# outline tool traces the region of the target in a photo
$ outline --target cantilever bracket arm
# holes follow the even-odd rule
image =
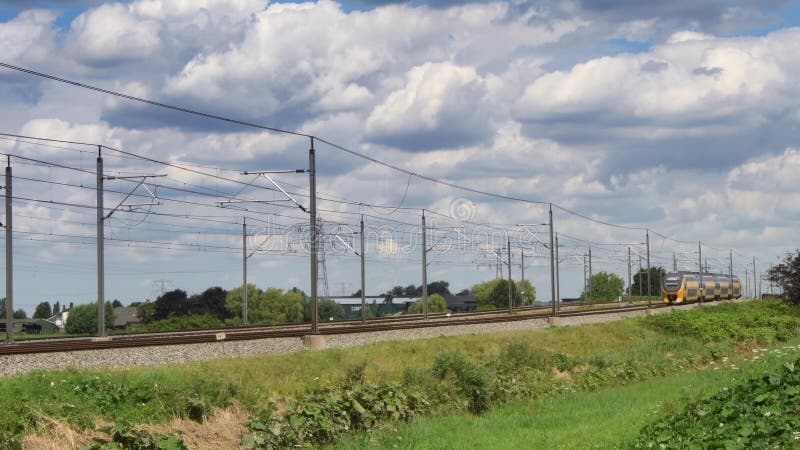
[[[260,174],[265,177],[272,184],[278,189],[292,202],[297,206],[304,212],[308,212],[306,208],[299,203],[286,191],[272,179],[269,175],[265,173]]]
[[[310,171],[303,169],[295,169],[291,170],[255,171],[246,171],[241,173],[244,175],[257,175],[248,185],[252,184],[259,176],[263,176],[292,202],[304,212],[308,213],[309,211],[302,205],[298,202],[285,190],[268,175],[270,173],[306,173]]]
[[[164,174],[161,175],[128,176],[118,177],[120,176],[111,176],[105,177],[106,180],[125,179],[141,179],[133,189],[107,214],[102,218],[105,220],[111,217],[119,208],[123,207],[132,208],[136,206],[143,206],[160,205],[161,203],[157,201],[158,199],[156,195],[145,185],[145,189],[155,201],[147,204],[123,204],[140,186],[144,185],[144,183],[148,178],[165,177],[168,175]]]
[[[337,239],[341,242],[351,251],[355,254],[355,255],[360,256],[359,252],[355,250],[352,246],[338,235],[335,235],[336,239]]]

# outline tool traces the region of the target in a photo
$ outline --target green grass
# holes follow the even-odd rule
[[[779,366],[788,359],[798,356],[798,350],[783,353],[780,349],[788,345],[800,345],[800,338],[795,338],[784,344],[779,345],[765,357],[754,360],[745,358],[727,361],[720,369],[717,363],[706,369],[660,377],[628,385],[591,392],[577,392],[536,400],[524,400],[511,402],[482,416],[464,414],[421,418],[411,423],[360,434],[353,438],[342,441],[333,447],[339,449],[382,448],[445,449],[480,449],[497,448],[510,449],[551,448],[556,449],[615,448],[623,446],[637,436],[640,429],[657,417],[681,407],[692,399],[713,393],[740,380],[756,376]]]

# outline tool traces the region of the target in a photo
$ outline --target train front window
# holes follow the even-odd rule
[[[677,290],[681,284],[681,278],[679,274],[671,273],[666,276],[664,284],[665,289],[671,291]]]

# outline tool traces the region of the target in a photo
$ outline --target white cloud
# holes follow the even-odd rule
[[[460,67],[448,62],[440,63],[429,63],[409,69],[403,88],[391,93],[382,104],[375,107],[366,121],[367,137],[375,141],[403,146],[409,144],[413,147],[431,146],[440,147],[455,147],[486,136],[489,132],[491,124],[491,111],[487,106],[485,97],[487,90],[484,82],[472,67]]]
[[[800,29],[787,29],[762,36],[720,37],[719,28],[704,26],[714,20],[741,21],[750,11],[732,11],[720,20],[722,7],[695,6],[683,1],[677,10],[649,5],[598,11],[576,2],[559,4],[479,3],[437,8],[404,4],[351,12],[331,1],[269,4],[260,0],[140,0],[88,9],[63,31],[51,11],[30,11],[0,25],[0,47],[11,61],[135,95],[320,136],[414,172],[497,193],[554,202],[598,219],[657,229],[683,239],[768,248],[780,247],[791,235],[785,231],[800,215],[796,135]],[[3,71],[2,97],[10,100],[0,115],[5,131],[101,143],[174,163],[224,167],[231,171],[201,170],[245,181],[239,169],[298,169],[307,165],[308,139],[245,130]],[[219,265],[219,276],[187,281],[190,291],[240,278],[240,216],[261,217],[255,210],[285,214],[274,219],[283,225],[307,220],[298,209],[257,205],[222,211],[215,203],[242,186],[159,165],[116,158],[107,152],[107,172],[167,173],[158,192],[165,200],[140,227],[141,214],[119,211],[108,228],[116,237],[232,247],[210,254],[174,249],[109,247],[110,263],[125,261],[156,273],[180,261],[190,270]],[[447,211],[456,196],[470,199],[480,221],[543,223],[547,206],[517,203],[460,192],[372,164],[319,143],[317,161],[320,196]],[[395,284],[416,282],[418,253],[409,254],[409,227],[394,223],[405,232],[377,237],[377,255],[391,261],[368,289],[371,294]],[[54,199],[93,205],[92,173],[69,177],[52,168],[17,164],[14,173],[83,185],[53,190]],[[614,229],[556,210],[557,231],[593,240],[642,242],[640,231]],[[418,210],[381,211],[321,200],[325,219],[353,223],[358,213],[418,224]],[[268,281],[307,285],[307,258],[261,259]],[[1,142],[3,149],[90,170],[95,158],[54,148]],[[65,211],[38,205],[45,210],[18,209],[41,219],[84,222],[90,225],[63,225],[71,233],[92,235],[93,209]],[[70,261],[69,247],[47,254],[54,262],[82,264],[93,275],[91,239],[79,261]],[[639,53],[617,53],[619,37],[663,42]],[[471,284],[476,275],[442,263],[435,269],[460,286]],[[275,177],[300,195],[307,190],[307,175],[289,174]],[[17,192],[49,199],[47,185],[20,182]],[[350,277],[350,259],[336,257],[330,276]],[[122,183],[108,183],[107,203],[115,204],[124,196]],[[248,187],[241,196],[272,200],[280,195]],[[206,196],[165,189],[166,185],[212,193]],[[123,291],[130,285],[116,278],[108,288]],[[600,264],[620,264],[610,250]],[[658,243],[666,255],[679,244]],[[206,215],[207,221],[183,219],[188,214]],[[569,261],[581,257],[574,241]],[[451,255],[460,262],[471,263],[469,255]]]
[[[263,9],[267,2],[266,0],[141,0],[132,3],[131,10],[144,17],[159,19],[167,19],[172,20],[194,16],[200,11],[205,11],[213,15],[228,15],[235,16],[246,15]]]
[[[800,150],[788,147],[782,154],[769,156],[748,162],[731,170],[728,175],[728,184],[731,189],[742,191],[760,192],[769,196],[782,197],[792,193],[800,193]]]
[[[25,61],[31,63],[41,63],[48,58],[53,50],[53,39],[55,34],[51,26],[57,15],[47,10],[30,10],[22,13],[17,17],[5,23],[0,23],[0,53],[6,61]]]
[[[131,6],[118,3],[112,3],[99,6],[80,15],[72,22],[67,41],[67,47],[76,59],[87,64],[105,65],[120,62],[145,58],[159,51],[161,47],[160,24],[156,21],[137,17],[133,11]]]
[[[709,40],[714,38],[714,36],[707,34],[683,30],[685,31],[680,31],[673,34],[666,40],[666,44],[675,44],[688,41]]]
[[[109,140],[111,136],[107,127],[103,124],[73,124],[62,119],[58,118],[40,118],[29,121],[21,128],[21,132],[30,135],[47,137],[50,136],[61,136],[65,140],[77,140],[82,138],[90,142],[105,142]]]
[[[602,113],[606,120],[635,121],[653,121],[685,125],[716,118],[727,119],[733,114],[739,114],[739,118],[781,110],[791,101],[785,92],[800,90],[792,75],[799,65],[794,56],[800,49],[800,28],[773,33],[764,37],[748,37],[727,39],[701,38],[672,40],[645,53],[598,58],[577,65],[570,70],[548,73],[530,84],[516,106],[521,118],[532,120]]]
[[[247,23],[240,41],[234,42],[223,50],[198,52],[177,74],[169,77],[164,88],[165,94],[242,112],[251,117],[265,117],[274,123],[282,118],[293,124],[298,120],[297,115],[368,109],[385,102],[388,96],[404,88],[407,82],[407,72],[417,66],[446,61],[456,67],[477,69],[494,62],[522,47],[553,42],[579,25],[574,21],[528,22],[532,13],[519,18],[510,16],[508,5],[500,3],[466,5],[445,10],[434,10],[404,6],[387,6],[364,12],[345,13],[337,3],[325,0],[316,3],[278,3],[252,15],[253,20]],[[432,75],[446,75],[452,72],[440,71]]]
[[[553,139],[563,145],[605,153],[596,173],[600,181],[633,170],[662,165],[670,169],[685,169],[699,165],[708,170],[722,170],[743,162],[756,154],[774,152],[796,143],[790,130],[796,123],[794,98],[800,94],[800,86],[792,76],[800,67],[794,55],[800,51],[800,28],[791,28],[756,37],[685,39],[678,42],[658,45],[646,52],[593,58],[569,69],[547,72],[529,84],[513,107],[512,116],[524,123],[524,133],[531,137]]]

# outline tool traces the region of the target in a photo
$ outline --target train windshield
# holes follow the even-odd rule
[[[677,290],[681,285],[681,278],[680,274],[676,273],[668,273],[665,278],[664,285],[665,289],[672,291]]]

